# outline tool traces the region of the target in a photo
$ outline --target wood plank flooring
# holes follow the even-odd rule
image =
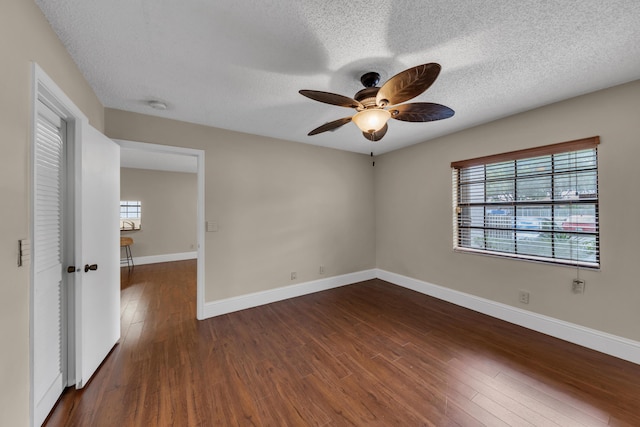
[[[487,317],[379,280],[373,280],[205,320],[195,321],[195,261],[137,266],[129,276],[124,268],[122,278],[122,338],[85,390],[68,389],[48,419],[46,426],[478,426],[640,426],[640,365],[636,365]]]

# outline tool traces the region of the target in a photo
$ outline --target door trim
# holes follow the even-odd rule
[[[66,213],[63,241],[72,243],[63,245],[64,249],[63,262],[74,258],[74,236],[72,224],[75,213],[73,205],[76,152],[79,147],[75,142],[81,134],[82,126],[88,125],[88,119],[82,112],[37,63],[32,62],[31,126],[30,145],[31,149],[30,158],[30,206],[29,231],[31,247],[34,247],[35,205],[34,171],[37,116],[38,112],[37,105],[40,100],[67,122],[67,132],[65,144],[66,157],[65,161],[66,179],[63,183],[65,195],[64,205]],[[63,290],[64,294],[63,301],[62,314],[64,321],[62,329],[63,339],[63,367],[64,385],[69,386],[75,384],[75,345],[73,332],[75,328],[73,282],[73,277],[66,276],[64,281]],[[30,425],[35,426],[36,406],[34,391],[34,353],[34,266],[32,261],[30,266],[29,329],[30,335],[29,339],[30,399]]]
[[[197,250],[197,277],[196,316],[198,320],[202,320],[206,318],[205,313],[205,270],[204,266],[205,256],[205,167],[205,150],[140,142],[125,140],[114,139],[122,148],[140,150],[150,152],[191,156],[196,157],[197,161]]]

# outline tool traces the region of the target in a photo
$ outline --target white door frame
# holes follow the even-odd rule
[[[67,132],[65,144],[66,157],[65,162],[66,172],[64,205],[66,214],[63,241],[69,243],[64,246],[63,263],[74,259],[73,244],[75,237],[73,232],[74,210],[73,205],[75,165],[75,161],[79,144],[75,143],[82,133],[83,126],[88,126],[88,119],[76,105],[72,102],[49,76],[34,61],[32,65],[31,134],[31,148],[30,158],[32,175],[34,171],[35,155],[34,151],[36,134],[35,129],[37,121],[37,103],[41,100],[67,123]],[[75,384],[75,325],[74,306],[75,297],[73,291],[73,275],[67,275],[63,273],[63,291],[62,312],[63,324],[62,328],[63,340],[62,346],[63,354],[63,367],[64,383],[68,386]],[[30,377],[30,425],[34,426],[36,405],[34,391],[34,280],[34,265],[31,261],[30,272],[30,325],[29,351]],[[29,231],[32,249],[34,247],[35,201],[35,194],[34,181],[32,176],[30,192],[30,208]]]
[[[165,145],[115,139],[114,141],[119,144],[121,148],[132,149],[150,152],[179,155],[192,156],[197,159],[197,266],[197,287],[196,316],[199,321],[205,319],[204,310],[204,294],[205,272],[204,266],[205,246],[205,222],[204,218],[205,208],[205,195],[204,191],[205,183],[205,151],[203,150]]]

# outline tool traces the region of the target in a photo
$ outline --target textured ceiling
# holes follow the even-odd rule
[[[221,128],[364,153],[383,153],[567,98],[640,78],[640,0],[563,0],[549,1],[477,0],[392,0],[323,0],[192,0],[170,1],[145,0],[35,0],[105,107],[177,119]],[[306,136],[310,130],[328,121],[350,116],[354,110],[315,102],[298,94],[299,88],[326,91],[351,96],[362,88],[358,78],[367,71],[379,71],[382,82],[404,69],[428,62],[440,63],[443,71],[430,89],[412,101],[441,103],[456,110],[454,118],[432,123],[409,123],[390,120],[388,134],[378,143],[367,142],[353,123],[316,136]],[[156,99],[167,103],[167,111],[151,110],[146,101]]]

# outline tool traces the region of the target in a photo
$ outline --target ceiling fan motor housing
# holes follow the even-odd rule
[[[377,86],[380,80],[380,74],[376,72],[369,72],[362,75],[360,80],[361,82],[366,88],[373,87]]]
[[[376,107],[376,96],[380,88],[378,87],[366,87],[355,94],[354,99],[358,101],[363,104],[365,108]]]
[[[365,88],[356,93],[357,94],[353,98],[363,104],[365,108],[377,107],[376,100],[376,96],[380,87],[376,87],[380,80],[380,74],[376,72],[369,72],[362,75],[360,79],[361,82]]]

